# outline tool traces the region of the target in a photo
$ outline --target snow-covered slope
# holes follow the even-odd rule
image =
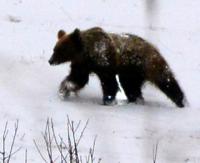
[[[19,118],[19,132],[20,141],[16,145],[28,149],[28,156],[29,162],[42,162],[33,144],[33,139],[41,143],[41,133],[44,129],[47,117],[53,117],[57,131],[63,134],[68,114],[75,121],[90,119],[84,136],[84,140],[80,147],[83,154],[97,134],[96,157],[101,157],[103,163],[143,163],[152,162],[152,154],[155,143],[159,140],[158,157],[157,162],[166,163],[200,162],[200,156],[200,99],[200,74],[200,57],[199,53],[200,41],[200,18],[199,1],[178,0],[174,1],[142,0],[126,0],[122,1],[108,0],[82,0],[76,1],[54,0],[0,0],[0,7],[0,119],[0,131],[3,131],[5,122],[9,120],[9,128]],[[71,97],[66,101],[61,101],[57,95],[57,91],[59,84],[69,71],[69,64],[56,67],[50,67],[47,62],[51,54],[56,38],[57,31],[62,28],[69,32],[75,28],[86,29],[95,26],[100,26],[108,31],[117,32],[128,32],[140,35],[152,42],[158,47],[172,68],[188,99],[189,106],[184,109],[178,109],[159,91],[147,83],[143,91],[146,103],[144,105],[136,104],[124,104],[108,107],[101,105],[101,91],[99,82],[95,76],[91,76],[89,84],[84,88],[78,97]],[[24,150],[21,150],[14,159],[15,163],[24,161]],[[119,101],[123,100],[123,95],[118,94]],[[20,137],[25,132],[24,138]]]

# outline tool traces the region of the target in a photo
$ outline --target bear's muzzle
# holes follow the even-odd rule
[[[50,65],[53,65],[54,64],[53,59],[52,57],[51,57],[48,62],[49,62]]]

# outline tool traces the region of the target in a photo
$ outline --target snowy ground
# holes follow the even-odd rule
[[[152,162],[152,153],[154,144],[159,140],[158,158],[157,163],[193,163],[200,162],[200,92],[200,74],[200,57],[199,53],[200,41],[200,19],[199,0],[190,1],[186,0],[167,1],[149,0],[127,0],[123,1],[107,0],[81,0],[77,1],[69,0],[41,0],[0,0],[0,7],[0,96],[0,131],[2,131],[7,120],[11,131],[15,121],[19,118],[19,134],[16,146],[23,146],[22,150],[16,155],[13,162],[18,163],[24,162],[24,149],[28,148],[28,162],[42,162],[33,144],[33,139],[41,143],[41,133],[44,129],[47,117],[52,117],[55,123],[55,127],[58,132],[63,133],[68,115],[76,121],[89,119],[89,124],[86,130],[80,149],[83,154],[88,148],[88,144],[92,144],[94,137],[98,135],[96,150],[97,157],[101,157],[103,163],[145,163]],[[89,84],[83,90],[78,98],[73,97],[66,101],[61,101],[57,95],[58,85],[67,74],[69,70],[68,64],[56,67],[50,67],[47,62],[52,52],[56,39],[56,32],[62,28],[70,32],[75,28],[86,29],[94,26],[100,26],[111,32],[128,32],[140,35],[155,44],[169,63],[185,93],[190,105],[184,109],[177,108],[159,91],[147,83],[143,90],[146,101],[144,105],[126,104],[109,107],[101,106],[101,91],[99,82],[95,76],[91,76]],[[120,101],[123,95],[118,95]],[[21,137],[24,132],[25,136]]]

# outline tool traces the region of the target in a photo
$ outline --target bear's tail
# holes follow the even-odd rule
[[[185,96],[183,92],[177,82],[173,76],[172,76],[167,78],[165,78],[159,81],[157,81],[156,85],[175,103],[178,107],[184,107],[185,105]]]
[[[155,48],[150,48],[150,50],[148,50],[148,55],[146,55],[146,65],[145,70],[148,81],[149,80],[154,84],[169,98],[179,107],[184,107],[187,101],[186,100],[184,93],[178,83],[174,76],[174,75],[166,61],[162,56],[159,51]]]
[[[166,61],[162,56],[158,50],[151,45],[150,48],[149,47],[145,56],[145,70],[147,79],[149,80],[158,87],[161,91],[165,93],[167,97],[168,97],[179,107],[184,107],[186,103],[187,102],[184,94],[177,81],[174,76],[174,75]]]
[[[170,69],[165,66],[166,69],[161,72],[160,76],[154,81],[157,87],[166,94],[166,96],[170,98],[178,107],[184,107],[186,103],[186,99],[184,94],[178,83]]]

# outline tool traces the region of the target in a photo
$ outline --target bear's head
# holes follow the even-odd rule
[[[58,40],[54,48],[53,53],[49,61],[49,64],[52,65],[56,65],[67,62],[68,61],[73,61],[81,52],[83,48],[82,44],[81,33],[79,29],[75,29],[71,34],[65,34],[67,33],[63,30],[60,30],[57,35],[58,39]]]

